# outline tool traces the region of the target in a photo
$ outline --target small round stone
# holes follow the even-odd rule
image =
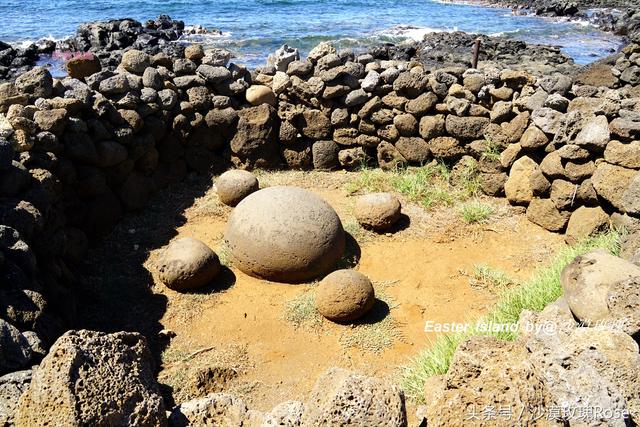
[[[169,288],[178,291],[184,291],[198,288],[207,285],[221,271],[221,265],[218,257],[214,251],[201,241],[193,238],[182,238],[172,242],[167,246],[159,257],[157,270],[161,281]]]
[[[393,194],[387,193],[371,193],[359,197],[356,202],[355,207],[355,214],[356,218],[361,225],[366,228],[370,228],[377,231],[381,231],[389,228],[397,222],[401,214],[401,205],[398,199]]]
[[[316,307],[319,313],[326,318],[335,322],[344,323],[356,320],[364,315],[373,307],[375,300],[375,294],[371,281],[364,275],[356,271],[344,269],[346,270],[338,270],[326,276],[319,284],[316,295]]]
[[[218,177],[215,182],[219,198],[221,202],[229,206],[235,206],[246,197],[259,189],[259,183],[256,177],[250,172],[242,170],[231,170],[224,173]]]
[[[344,253],[345,243],[345,235],[339,216],[328,203],[311,192],[297,187],[277,186],[260,190],[250,195],[240,202],[231,214],[226,227],[224,237],[233,259],[234,265],[247,274],[269,280],[288,283],[297,283],[304,282],[324,274],[335,266]]]
[[[268,104],[274,106],[277,104],[277,100],[275,94],[269,87],[261,85],[253,85],[247,89],[246,94],[246,98],[248,102],[252,105],[257,106],[263,104]]]

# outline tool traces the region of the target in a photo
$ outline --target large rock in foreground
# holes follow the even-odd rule
[[[163,426],[167,425],[165,408],[153,375],[152,357],[141,334],[120,332],[112,334],[81,330],[67,332],[56,341],[38,368],[34,371],[30,387],[20,398],[15,416],[16,427],[57,426]]]
[[[225,240],[234,259],[235,265],[246,274],[274,281],[295,283],[306,281],[325,273],[333,267],[343,254],[345,245],[344,231],[339,217],[329,204],[309,191],[295,187],[276,186],[264,189],[251,194],[238,204],[229,219],[225,232]]]
[[[390,427],[403,427],[407,425],[404,397],[402,390],[387,381],[378,378],[362,376],[340,368],[332,368],[317,380],[305,407],[302,419],[301,426],[343,426],[347,425],[357,427],[383,426]]]
[[[624,331],[630,335],[640,332],[640,315],[637,308],[640,303],[640,267],[618,257],[609,254],[602,250],[598,250],[577,257],[568,265],[564,268],[561,274],[561,282],[565,297],[572,312],[576,318],[587,326],[610,325],[620,324]]]
[[[556,425],[550,422],[546,424],[535,424],[535,415],[525,410],[519,419],[520,408],[546,408],[545,388],[541,377],[527,358],[527,349],[517,342],[504,341],[488,336],[475,336],[461,343],[457,348],[450,367],[441,384],[427,384],[427,415],[428,425],[441,426],[463,425],[459,421],[467,419],[473,420],[470,424],[481,426],[502,426],[513,425],[517,418],[517,425]],[[480,413],[486,406],[512,408],[516,417],[511,419],[496,417],[483,423],[481,418],[473,419],[473,411]]]

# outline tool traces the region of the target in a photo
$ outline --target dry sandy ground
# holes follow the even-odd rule
[[[91,294],[82,308],[87,327],[138,330],[147,335],[154,351],[159,355],[159,381],[165,385],[165,392],[177,402],[209,392],[226,390],[242,397],[252,409],[267,410],[285,400],[305,400],[316,378],[330,366],[339,366],[367,373],[398,379],[401,366],[429,344],[436,334],[424,332],[425,321],[446,322],[467,322],[489,310],[501,290],[473,279],[474,267],[483,265],[505,272],[516,281],[526,280],[535,268],[542,265],[563,243],[561,237],[528,222],[520,210],[510,207],[504,200],[487,198],[482,201],[494,205],[494,213],[485,223],[471,224],[462,221],[457,207],[426,210],[403,199],[403,211],[407,216],[397,232],[377,235],[357,227],[352,213],[355,197],[345,189],[355,173],[339,172],[327,173],[290,171],[259,175],[262,186],[289,184],[308,188],[329,202],[336,210],[356,242],[351,244],[351,257],[345,261],[373,280],[379,300],[374,311],[358,325],[337,325],[322,319],[312,311],[314,284],[292,285],[268,282],[250,277],[233,267],[223,243],[223,231],[231,209],[219,203],[213,186],[204,184],[201,193],[187,195],[185,188],[173,189],[175,196],[159,198],[148,211],[124,222],[107,240],[90,255],[88,289]],[[199,292],[179,294],[164,287],[153,273],[155,261],[163,246],[172,239],[188,236],[198,238],[212,247],[229,267],[214,284]],[[155,339],[161,328],[176,333],[172,339]],[[107,327],[98,319],[105,314],[113,319]],[[107,267],[101,261],[105,256],[113,259]]]

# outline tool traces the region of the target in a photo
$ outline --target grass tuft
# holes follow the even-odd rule
[[[478,264],[474,266],[474,271],[470,281],[471,287],[477,287],[488,288],[492,290],[503,290],[516,283],[513,279],[503,272],[487,265],[483,264]]]
[[[315,304],[315,293],[313,289],[309,289],[286,303],[284,315],[285,320],[293,324],[295,328],[308,327],[312,329],[320,327],[322,323],[322,316],[317,312]]]
[[[343,332],[340,338],[341,345],[346,348],[356,348],[374,353],[381,353],[383,350],[392,346],[395,340],[400,340],[403,338],[397,322],[389,312],[396,305],[392,297],[386,291],[388,287],[393,285],[398,282],[393,282],[384,282],[374,283],[376,298],[376,303],[370,312],[359,322],[354,323],[351,327]]]
[[[485,222],[494,212],[494,207],[488,203],[484,203],[476,199],[469,202],[463,204],[460,208],[460,214],[463,220],[468,223],[476,223]]]
[[[477,184],[477,174],[472,164],[468,170],[457,171],[455,175],[446,164],[434,162],[418,168],[401,169],[394,171],[384,171],[380,169],[363,169],[354,180],[347,184],[346,189],[350,194],[361,192],[395,191],[405,196],[408,200],[420,204],[428,209],[439,206],[450,206],[459,201],[464,201],[476,194],[479,188]]]
[[[603,249],[615,255],[619,254],[620,246],[621,232],[615,230],[586,239],[571,247],[566,247],[557,254],[549,266],[536,270],[530,280],[520,286],[505,291],[493,310],[482,319],[482,323],[507,324],[517,323],[523,310],[529,310],[539,312],[562,295],[562,290],[560,282],[560,274],[563,268],[577,256],[596,249]],[[505,340],[513,340],[517,337],[515,333],[507,331],[491,332],[483,332],[471,328],[468,332],[441,335],[432,343],[431,347],[423,351],[407,365],[403,367],[403,374],[402,383],[405,391],[410,398],[418,402],[424,402],[424,382],[431,376],[443,374],[447,372],[456,349],[463,340],[471,336],[486,334],[492,335]]]

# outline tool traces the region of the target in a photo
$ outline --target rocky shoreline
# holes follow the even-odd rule
[[[581,23],[586,22],[599,28],[604,31],[625,37],[629,41],[636,42],[640,41],[640,3],[636,0],[580,0],[576,1],[554,0],[454,0],[444,0],[453,3],[479,5],[486,7],[494,7],[511,9],[515,15],[533,15],[543,17],[558,18]]]
[[[549,230],[565,233],[570,243],[613,224],[640,231],[640,44],[629,44],[618,55],[582,71],[556,49],[486,38],[478,69],[468,68],[468,51],[475,36],[460,34],[435,35],[411,46],[380,46],[359,55],[323,42],[302,59],[295,49],[283,45],[266,66],[253,71],[231,62],[229,52],[197,46],[176,47],[171,41],[185,28],[179,22],[162,19],[143,25],[128,20],[86,25],[76,38],[77,47],[93,49],[96,58],[74,57],[73,76],[55,80],[45,68],[35,67],[0,85],[0,274],[8,279],[0,291],[0,375],[0,407],[8,415],[0,423],[32,426],[64,416],[69,423],[97,425],[121,424],[166,425],[167,421],[145,341],[138,334],[73,331],[76,295],[83,283],[77,269],[90,242],[101,238],[127,213],[145,208],[151,194],[191,173],[211,174],[230,168],[352,169],[367,163],[388,170],[444,161],[455,172],[474,171],[484,192],[521,206],[531,221]],[[637,289],[610,279],[606,287],[613,295],[604,315],[629,315],[633,323],[623,332],[606,334],[577,324],[571,315],[581,319],[580,306],[591,304],[588,296],[561,302],[543,313],[559,321],[571,317],[570,330],[549,341],[533,336],[524,344],[474,340],[463,345],[443,383],[433,384],[434,401],[458,402],[462,408],[475,399],[471,383],[489,384],[501,371],[474,369],[475,358],[492,362],[486,366],[507,367],[499,356],[514,351],[520,360],[516,377],[500,376],[511,390],[521,390],[531,405],[563,403],[562,380],[574,393],[602,396],[610,410],[627,410],[638,423],[637,377],[630,367],[638,364]],[[180,402],[171,415],[170,424],[216,422],[225,415],[238,425],[268,425],[269,419],[292,419],[290,425],[335,425],[336,410],[353,410],[365,425],[406,425],[403,393],[394,385],[335,371],[321,381],[305,406],[296,401],[270,414],[255,414],[233,396],[216,395],[203,401]],[[445,412],[446,405],[429,407],[427,417],[438,425],[455,425],[456,412]],[[564,373],[563,350],[586,368]],[[96,358],[103,347],[122,357],[117,360]],[[629,240],[627,258],[637,260],[637,240]],[[501,394],[501,384],[493,383],[494,391],[480,396],[483,402]],[[598,363],[606,356],[622,368],[616,372]],[[548,380],[538,370],[550,365],[559,373]],[[99,411],[103,396],[109,396],[109,413]],[[606,260],[617,280],[618,264]],[[624,262],[625,267],[636,280],[635,266]],[[523,345],[538,352],[532,359]],[[575,282],[564,289],[569,298]],[[632,301],[632,310],[619,301]],[[586,345],[597,341],[595,350]]]
[[[84,53],[90,54],[100,62],[100,68],[114,70],[120,62],[123,54],[128,49],[140,50],[151,55],[162,53],[171,58],[181,57],[188,42],[181,42],[181,37],[191,33],[205,34],[209,31],[201,28],[186,30],[184,22],[163,15],[155,19],[142,23],[132,19],[122,19],[89,23],[79,26],[75,35],[61,41],[42,40],[22,48],[16,48],[0,41],[0,82],[13,80],[39,63],[57,55],[80,56]],[[504,38],[458,32],[428,33],[422,41],[406,42],[399,45],[378,45],[357,53],[370,53],[377,59],[388,59],[417,60],[427,67],[470,66],[470,53],[475,39],[481,38],[480,61],[491,61],[494,66],[526,70],[538,75],[553,72],[574,74],[578,68],[568,56],[561,53],[557,47],[531,44]],[[223,49],[215,49],[217,55],[228,61],[234,54]]]

